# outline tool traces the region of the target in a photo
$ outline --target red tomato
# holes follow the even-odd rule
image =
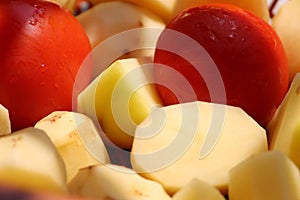
[[[210,4],[204,6],[196,7],[186,10],[180,14],[169,23],[158,40],[154,61],[157,65],[154,66],[154,74],[158,91],[165,105],[198,100],[220,103],[241,107],[261,125],[265,126],[269,123],[277,108],[283,99],[288,89],[288,72],[286,55],[280,40],[270,25],[258,17],[251,13],[238,7],[221,4]],[[199,47],[198,49],[175,37],[171,30],[176,31],[196,42]],[[187,84],[176,78],[179,74],[187,80]],[[201,52],[201,46],[205,51]],[[224,90],[224,96],[222,93],[222,87]]]
[[[82,63],[91,50],[91,46],[84,30],[76,19],[69,11],[65,10],[57,5],[46,1],[32,0],[1,0],[0,5],[0,100],[0,104],[3,104],[9,111],[12,124],[12,131],[17,130],[25,127],[32,126],[40,119],[55,110],[72,110],[72,98],[73,88],[79,90],[83,88],[88,84],[90,71],[86,68],[86,77],[79,81],[81,85],[75,88],[73,86],[76,75]]]

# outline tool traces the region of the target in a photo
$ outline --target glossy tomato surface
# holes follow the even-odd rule
[[[165,105],[175,104],[181,102],[186,102],[198,100],[220,103],[241,107],[261,125],[266,126],[273,116],[277,108],[283,99],[288,89],[288,81],[287,58],[281,42],[271,26],[261,19],[253,14],[238,7],[222,4],[210,4],[208,5],[191,8],[181,13],[168,24],[158,40],[154,61],[156,65],[154,67],[154,75],[158,91]],[[198,44],[198,49],[187,42],[181,42],[180,37],[173,34],[174,31],[183,34],[182,38],[187,37]],[[184,81],[178,81],[179,73]]]
[[[32,126],[40,119],[55,110],[72,110],[72,98],[73,86],[76,75],[82,63],[91,50],[91,46],[83,29],[77,20],[70,12],[63,9],[57,5],[46,1],[32,0],[1,0],[0,5],[0,100],[0,104],[3,104],[9,111],[13,130],[17,130],[28,126]],[[80,83],[79,90],[85,87],[89,80],[89,70],[86,68],[86,77]]]

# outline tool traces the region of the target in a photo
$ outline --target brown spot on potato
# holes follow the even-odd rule
[[[55,123],[58,119],[62,118],[63,113],[58,113],[60,114],[57,114],[50,118],[46,120],[47,122],[47,120],[51,122],[51,123]]]
[[[138,21],[138,25],[139,27],[143,27],[144,26],[142,21]]]
[[[12,138],[12,141],[13,145],[12,143],[13,147],[16,147],[17,143],[23,139],[23,138],[20,134],[20,136]]]

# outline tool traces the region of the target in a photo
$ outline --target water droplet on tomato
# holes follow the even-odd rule
[[[232,30],[237,30],[238,29],[238,25],[236,20],[230,20],[229,23],[231,27]]]
[[[222,17],[225,18],[229,18],[230,15],[227,11],[223,11],[222,13]]]
[[[29,24],[34,26],[37,25],[37,24],[42,17],[43,19],[45,12],[45,8],[42,7],[36,4],[34,6],[34,10],[30,19],[28,20]]]
[[[212,13],[212,15],[213,19],[217,21],[219,25],[223,25],[225,23],[225,19],[214,13]]]
[[[215,41],[216,39],[216,35],[211,31],[209,31],[208,34],[208,36],[211,41]]]
[[[232,40],[236,38],[236,33],[232,32],[228,34],[227,37],[228,39]]]
[[[33,18],[31,19],[29,19],[28,22],[29,24],[35,26],[37,23],[38,22],[37,19]]]
[[[36,13],[36,15],[42,18],[44,16],[45,10],[44,8],[40,7],[41,8],[37,8]]]
[[[41,71],[44,72],[47,70],[46,65],[45,64],[41,64],[40,67]]]

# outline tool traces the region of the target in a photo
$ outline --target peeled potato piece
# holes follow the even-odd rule
[[[88,166],[103,163],[109,163],[109,157],[105,146],[99,134],[99,133],[91,119],[84,115],[83,114],[65,111],[55,111],[47,116],[36,123],[35,127],[41,129],[47,133],[58,150],[64,161],[66,165],[67,177],[67,182],[71,181],[81,168],[88,167]]]
[[[78,21],[81,23],[86,32],[93,47],[96,47],[97,45],[110,37],[112,37],[124,31],[136,28],[149,27],[153,27],[162,28],[166,25],[160,18],[145,8],[134,5],[127,2],[117,1],[109,1],[100,3],[83,13],[77,16]],[[135,38],[138,41],[131,40],[131,42],[137,42],[142,39],[141,36],[136,35]],[[118,48],[122,47],[123,49],[123,44],[119,43],[120,44],[115,44]],[[124,43],[129,45],[131,43],[124,40]]]
[[[57,4],[64,8],[69,10],[72,11],[75,9],[76,1],[78,0],[46,0],[51,2]]]
[[[66,193],[66,171],[64,162],[50,139],[43,130],[35,128],[26,128],[6,136],[0,137],[0,182],[6,183],[15,187],[18,188],[34,191],[38,191],[60,193]]]
[[[125,0],[123,1],[128,2],[136,5],[140,7],[145,8],[150,10],[154,13],[162,18],[165,22],[169,22],[171,19],[173,15],[173,12],[174,6],[177,0]],[[114,1],[112,0],[90,0],[90,2],[94,5],[95,5],[102,2],[109,1]]]
[[[299,92],[300,84],[300,73],[297,73],[292,82],[289,90],[277,113],[276,118],[272,125],[269,129],[270,141],[270,150],[279,150],[292,159],[295,164],[300,168],[300,90]]]
[[[180,190],[173,195],[172,200],[225,200],[224,196],[221,194],[219,190],[218,190],[214,187],[210,185],[205,182],[201,181],[198,179],[194,179],[192,180]]]
[[[101,198],[105,199],[122,200],[171,200],[170,196],[166,193],[162,186],[158,183],[150,180],[145,179],[139,175],[131,169],[122,166],[107,164],[109,165],[97,165],[82,169],[74,179],[69,185],[69,190],[73,193],[85,197]]]
[[[300,0],[292,0],[287,2],[280,7],[278,11],[273,18],[272,23],[274,28],[281,40],[285,49],[287,55],[290,79],[290,83],[295,76],[296,72],[300,72],[300,58],[299,54],[300,50],[300,22],[299,24],[300,18]]]
[[[131,161],[133,169],[145,177],[158,182],[162,184],[170,194],[174,194],[195,177],[219,189],[222,193],[226,194],[229,180],[229,170],[237,164],[252,155],[259,152],[267,151],[267,144],[266,131],[256,122],[240,108],[203,102],[190,102],[192,103],[179,104],[160,108],[153,110],[147,118],[137,127],[133,144],[131,156]]]
[[[260,17],[266,21],[269,22],[270,18],[267,0],[253,0],[249,1],[233,0],[177,0],[175,5],[174,12],[174,16],[178,14],[184,10],[194,6],[202,5],[212,3],[219,3],[230,4],[238,6],[251,12]]]
[[[229,194],[229,199],[232,200],[281,200],[285,199],[292,200],[298,200],[300,197],[300,176],[298,168],[295,165],[288,157],[279,151],[271,151],[269,152],[260,153],[249,158],[242,162],[236,166],[230,171]]]
[[[111,65],[90,84],[78,97],[78,111],[85,114],[98,121],[106,135],[110,140],[120,148],[129,149],[131,148],[135,129],[149,114],[151,110],[161,106],[161,102],[156,91],[149,78],[146,72],[150,72],[151,68],[141,65],[138,60],[134,58],[118,60]]]
[[[7,109],[2,105],[0,103],[0,136],[6,135],[11,133],[11,126],[9,117],[9,113]]]

